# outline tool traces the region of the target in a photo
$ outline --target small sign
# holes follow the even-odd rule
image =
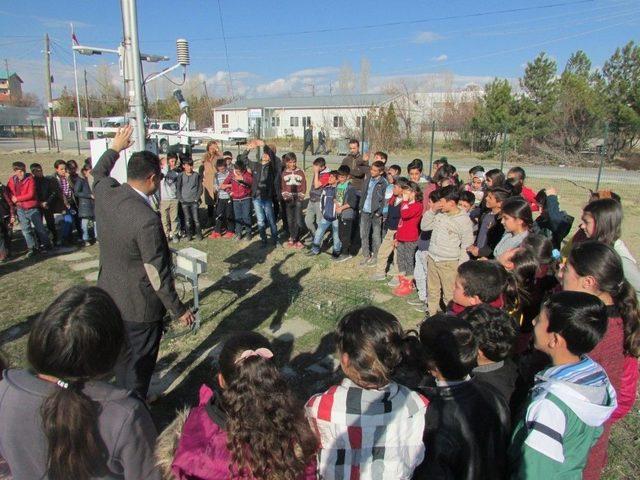
[[[251,118],[261,118],[262,116],[262,109],[249,109],[248,112],[248,117]]]

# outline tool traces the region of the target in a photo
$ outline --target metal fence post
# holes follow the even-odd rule
[[[604,136],[602,148],[600,150],[600,161],[597,178],[595,190],[598,191],[599,189],[601,178],[605,157],[607,154],[608,129],[608,124],[605,124]]]
[[[430,175],[431,175],[433,163],[434,146],[435,128],[435,120],[433,120],[432,123],[431,139],[430,152],[429,174]]]
[[[501,151],[501,159],[500,170],[502,171],[504,167],[505,157],[506,153],[507,135],[507,127],[505,124],[503,134],[503,139]]]
[[[34,124],[32,120],[31,123],[31,130],[33,142],[34,149],[34,153],[37,153],[36,137],[35,136]]]

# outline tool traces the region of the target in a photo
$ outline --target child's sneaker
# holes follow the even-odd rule
[[[366,266],[371,267],[376,267],[377,265],[377,258],[373,257],[370,257],[369,261],[367,262]]]
[[[405,277],[402,277],[400,281],[400,285],[393,290],[393,295],[402,297],[410,295],[413,292],[414,288],[413,284],[413,280]]]
[[[291,240],[289,240],[286,244],[287,247],[289,248],[293,248],[295,244],[296,243]]]
[[[391,287],[396,287],[400,285],[400,280],[399,275],[395,275],[397,276],[393,276],[389,282],[386,284]]]
[[[334,261],[339,263],[347,261],[353,258],[353,256],[349,254],[345,253],[343,253],[338,256],[333,258]]]
[[[370,277],[370,280],[375,281],[383,281],[387,279],[387,278],[386,274],[380,273],[376,273]]]
[[[233,232],[229,231],[222,235],[223,238],[231,238],[235,237],[235,234]]]
[[[413,296],[407,300],[408,305],[417,306],[424,304],[425,302],[418,297],[417,296]]]
[[[358,265],[362,267],[366,266],[370,260],[370,257],[366,257],[361,260]]]
[[[215,231],[211,233],[209,237],[211,239],[217,239],[222,237],[222,235],[218,232]]]
[[[421,302],[421,304],[414,307],[414,311],[415,310],[422,313],[427,313],[428,311],[428,304],[425,302]]]

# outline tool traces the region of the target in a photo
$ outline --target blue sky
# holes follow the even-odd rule
[[[639,41],[640,3],[636,0],[497,0],[369,1],[362,0],[338,1],[221,1],[232,81],[230,85],[217,1],[138,0],[141,48],[144,52],[169,55],[175,61],[175,39],[181,37],[190,40],[192,64],[188,74],[193,88],[206,80],[210,94],[223,95],[231,93],[252,96],[294,95],[335,93],[341,68],[348,64],[355,73],[356,92],[359,87],[358,75],[363,56],[370,62],[370,72],[367,91],[376,92],[388,85],[403,81],[421,90],[456,88],[472,83],[481,85],[495,76],[516,80],[523,73],[524,65],[543,50],[556,59],[561,69],[572,51],[583,49],[595,65],[600,67],[616,48],[631,40]],[[24,89],[42,96],[43,86],[42,38],[47,31],[53,39],[52,59],[55,96],[65,84],[73,88],[73,71],[71,66],[69,22],[73,20],[80,43],[115,48],[121,36],[120,2],[115,0],[90,0],[24,1],[4,0],[0,5],[0,60],[8,59],[10,69],[18,72],[25,82]],[[108,64],[114,85],[119,83],[114,57],[78,56],[79,69],[87,69],[92,88],[97,88],[99,64]],[[145,75],[157,69],[159,65],[145,64]],[[158,95],[162,96],[168,86],[161,86]]]

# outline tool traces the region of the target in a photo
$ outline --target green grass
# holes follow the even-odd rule
[[[303,396],[321,388],[330,380],[325,376],[306,371],[305,367],[333,352],[332,332],[341,314],[353,308],[373,303],[395,313],[405,328],[414,328],[423,317],[400,299],[392,296],[386,283],[368,281],[373,269],[357,267],[357,261],[334,264],[326,253],[314,258],[305,256],[304,251],[261,249],[258,242],[237,244],[229,240],[205,241],[190,244],[208,253],[208,271],[205,276],[216,282],[203,292],[201,308],[202,327],[194,334],[174,325],[162,343],[158,365],[161,387],[171,390],[151,408],[160,426],[166,425],[179,407],[196,403],[199,384],[214,382],[213,351],[226,334],[241,330],[255,330],[269,335],[280,323],[299,317],[316,327],[301,337],[293,339],[285,336],[274,340],[278,361],[293,366],[302,375],[291,381]],[[56,296],[70,286],[85,283],[84,272],[72,272],[68,263],[52,258],[29,260],[23,258],[6,265],[0,265],[0,300],[3,310],[0,320],[0,347],[14,366],[26,366],[25,345],[31,322]],[[610,464],[604,478],[612,479],[640,478],[639,446],[640,418],[638,402],[630,415],[613,427],[610,450]],[[577,218],[589,194],[583,187],[568,181],[558,181],[554,185],[560,193],[561,206]],[[640,255],[640,231],[637,220],[640,207],[626,203],[624,237],[633,252]],[[236,280],[229,279],[228,272],[243,269],[250,272]],[[4,177],[10,156],[0,156],[0,175]],[[549,182],[532,179],[528,182],[534,189],[547,186]],[[85,250],[97,257],[99,247],[93,246]],[[181,290],[186,301],[190,300],[190,294]],[[178,248],[188,246],[182,242]]]

